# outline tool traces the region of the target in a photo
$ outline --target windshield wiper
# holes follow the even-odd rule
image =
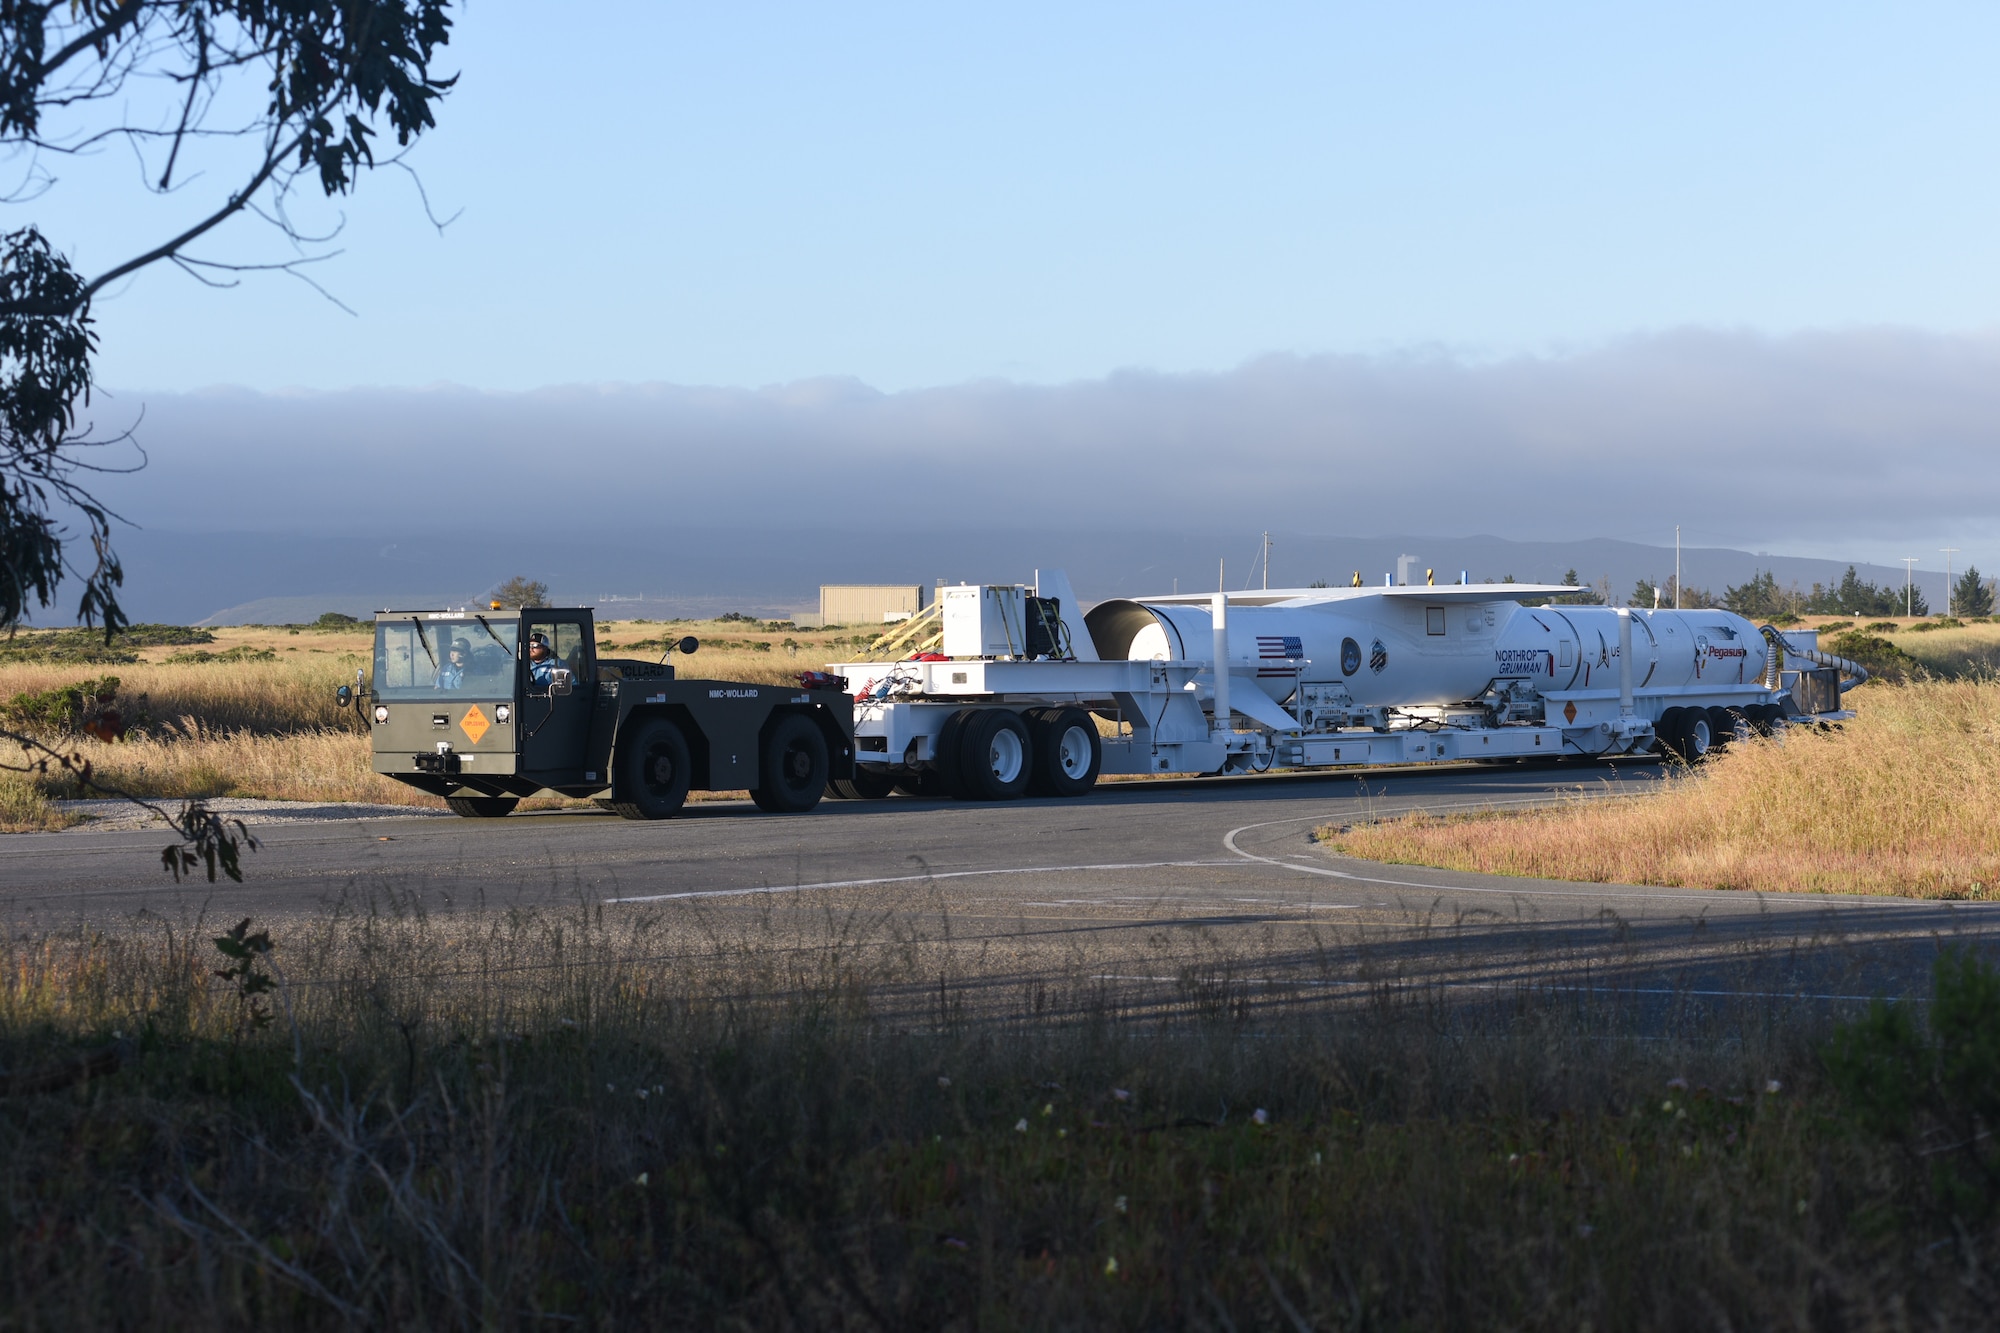
[[[434,670],[438,669],[435,656],[429,646],[420,621],[417,617],[413,616],[411,618],[419,639]]]
[[[475,618],[489,636],[500,646],[511,654],[514,650],[496,634],[482,615],[475,614]]]

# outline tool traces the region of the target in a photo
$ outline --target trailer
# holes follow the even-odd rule
[[[1107,599],[1081,613],[1067,578],[1058,573],[1032,583],[943,586],[929,611],[883,636],[861,660],[828,664],[854,694],[854,776],[833,782],[835,795],[878,798],[895,791],[997,801],[1028,794],[1079,796],[1104,775],[1220,774],[1371,766],[1661,755],[1692,765],[1733,739],[1802,723],[1829,724],[1849,717],[1842,695],[1867,677],[1862,667],[1722,609],[1646,610],[1562,603],[1578,591],[1567,585],[1481,584],[1294,589]]]

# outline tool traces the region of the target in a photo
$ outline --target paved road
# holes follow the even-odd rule
[[[1206,975],[1242,985],[1364,987],[1384,982],[1486,991],[1526,985],[1666,996],[1855,995],[1920,988],[1938,937],[1980,936],[2000,923],[1991,906],[1559,883],[1374,865],[1332,856],[1309,840],[1314,827],[1418,809],[1445,812],[1646,792],[1661,780],[1659,769],[1646,765],[1576,769],[1478,769],[1120,784],[1081,800],[978,805],[928,801],[826,802],[809,816],[766,817],[745,803],[699,804],[669,823],[637,824],[589,811],[517,816],[501,821],[390,817],[263,829],[244,884],[174,886],[158,869],[159,832],[71,832],[0,839],[0,915],[15,933],[192,917],[285,921],[346,904],[393,902],[447,915],[494,908],[598,909],[615,919],[648,919],[697,953],[727,938],[787,939],[798,950],[952,950],[954,976],[981,977],[998,992],[1057,974],[1181,988]]]

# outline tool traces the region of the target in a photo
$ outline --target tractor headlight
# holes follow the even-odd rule
[[[384,723],[388,720],[389,714],[389,710],[386,705],[378,704],[373,711],[373,715],[375,722],[379,724]]]
[[[503,703],[496,705],[494,712],[495,720],[499,723],[507,723],[511,717],[511,705]]]

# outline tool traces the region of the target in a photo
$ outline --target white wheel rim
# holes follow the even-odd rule
[[[1694,722],[1688,729],[1689,751],[1695,757],[1704,756],[1710,748],[1712,736],[1710,726],[1705,717]]]
[[[1000,728],[992,739],[989,752],[989,762],[990,770],[997,781],[1004,785],[1014,782],[1023,770],[1024,750],[1019,736],[1010,728]]]
[[[1080,779],[1087,774],[1090,763],[1090,739],[1081,727],[1072,725],[1063,734],[1058,746],[1057,760],[1062,772],[1071,779]]]

